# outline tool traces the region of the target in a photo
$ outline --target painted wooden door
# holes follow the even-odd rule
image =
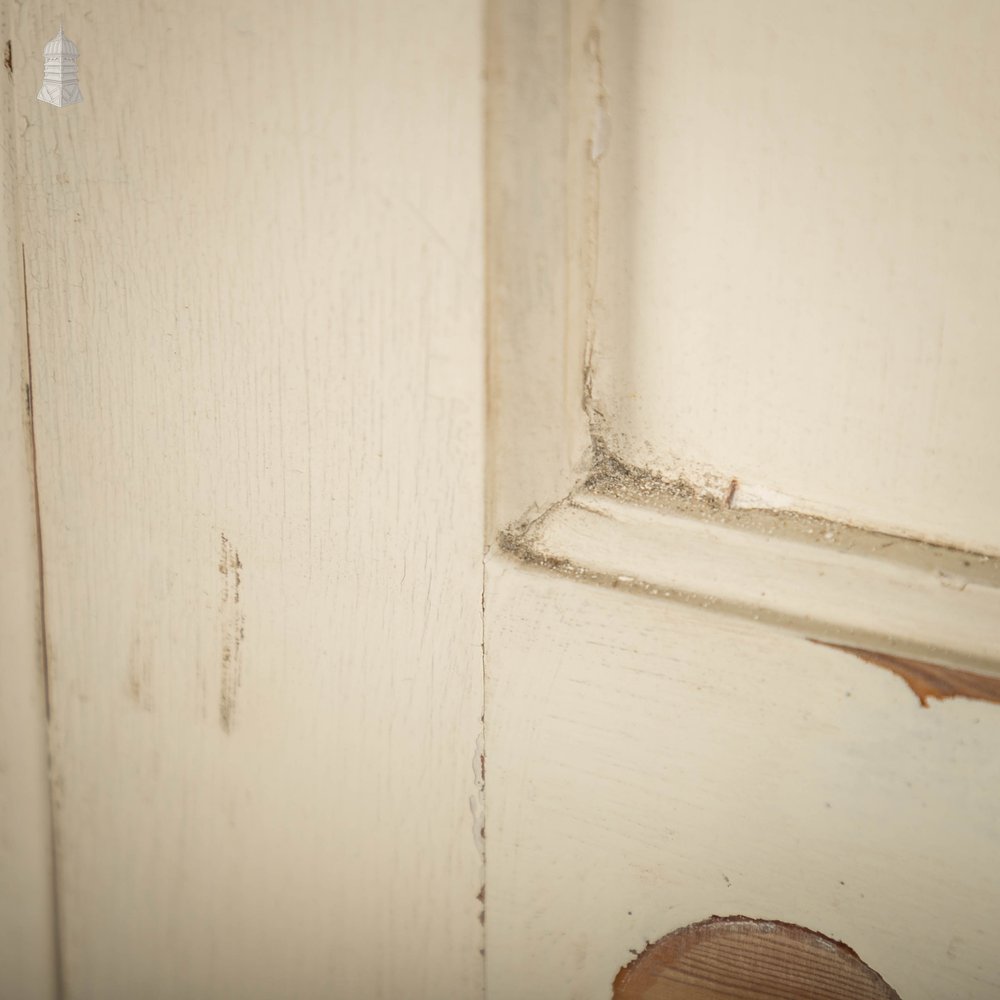
[[[997,519],[997,208],[1000,204],[996,6],[987,0],[825,4],[784,0],[489,0],[121,3],[39,3],[3,3],[0,247],[0,503],[0,996],[18,998],[607,998],[661,986],[681,927],[786,928],[805,954],[857,954],[851,975],[904,1000],[994,997],[1000,989],[1000,523]],[[61,21],[78,48],[82,102],[62,109],[38,101],[43,47]]]

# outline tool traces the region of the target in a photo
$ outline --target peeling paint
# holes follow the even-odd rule
[[[929,708],[929,699],[933,698],[941,700],[958,697],[1000,704],[1000,677],[993,677],[919,660],[813,639],[814,643],[854,655],[864,661],[888,670],[900,677],[910,688],[924,708]]]
[[[473,840],[477,851],[483,856],[485,852],[485,816],[482,806],[481,801],[478,796],[474,795],[469,799],[470,810],[473,820]]]
[[[473,819],[473,838],[476,849],[480,855],[482,864],[485,869],[485,739],[484,734],[481,730],[477,735],[473,754],[472,765],[475,793],[470,797],[470,808]]]

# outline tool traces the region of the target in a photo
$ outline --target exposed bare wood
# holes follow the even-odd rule
[[[999,426],[1000,314],[1000,248],[995,221],[1000,215],[1000,61],[1000,6],[993,0],[882,0],[878,3],[796,3],[785,0],[636,0],[602,5],[599,20],[604,89],[611,139],[601,165],[592,385],[595,429],[626,463],[724,492],[738,479],[733,505],[781,507],[1000,556],[1000,470],[992,428]]]
[[[468,802],[477,789],[470,763],[481,732],[484,415],[482,7],[460,0],[423,4],[313,0],[281,8],[270,2],[113,3],[13,6],[16,110],[32,361],[52,704],[51,723],[66,999],[390,997],[468,1000],[482,990],[481,859]],[[83,103],[62,109],[36,101],[43,45],[59,28],[79,46]],[[19,349],[11,375],[20,407]],[[35,664],[34,637],[17,663]]]
[[[848,946],[805,928],[780,922],[733,917],[712,919],[674,931],[649,946],[615,977],[613,1000],[730,1000],[734,997],[754,1000],[899,1000],[897,993]]]
[[[865,661],[885,668],[903,679],[911,689],[925,708],[929,706],[929,699],[944,699],[958,697],[1000,703],[1000,678],[973,673],[940,665],[855,647],[831,643],[819,643],[852,654]]]

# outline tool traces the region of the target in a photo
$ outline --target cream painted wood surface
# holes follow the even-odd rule
[[[578,491],[534,521],[516,543],[529,558],[581,576],[639,592],[711,607],[726,614],[766,621],[822,641],[861,647],[995,676],[1000,673],[1000,561],[810,518],[791,519],[773,512],[718,511],[702,503],[648,498],[646,503],[620,499],[607,484],[603,489]]]
[[[567,44],[572,14],[569,4],[550,0],[501,0],[488,4],[487,39],[488,102],[487,107],[487,257],[489,352],[489,480],[487,524],[490,535],[519,517],[537,514],[543,505],[569,491],[583,469],[590,444],[584,401],[584,368],[587,331],[580,288],[588,244],[580,204],[587,178],[586,169],[571,170],[569,152],[577,143],[576,105],[587,93],[574,85],[580,55]]]
[[[993,930],[1000,923],[999,706],[957,698],[925,708],[892,672],[807,639],[863,636],[874,647],[984,670],[996,663],[996,566],[977,557],[848,531],[808,541],[781,515],[772,534],[753,511],[702,519],[654,503],[661,481],[621,469],[607,451],[744,507],[787,504],[843,520],[998,552],[994,506],[991,239],[996,188],[990,50],[996,13],[984,3],[907,5],[738,3],[458,2],[104,3],[10,5],[13,66],[6,80],[4,190],[3,410],[3,687],[0,792],[23,809],[1,819],[0,877],[23,904],[24,924],[2,911],[11,982],[55,988],[41,663],[48,662],[59,966],[67,999],[331,997],[608,998],[615,972],[651,939],[716,912],[794,921],[849,943],[908,1000],[994,997],[1000,984]],[[84,104],[61,110],[36,102],[41,48],[61,18],[79,48]],[[632,475],[636,496],[580,487],[590,463]],[[483,594],[482,538],[523,515],[538,520],[505,538],[522,562],[491,548]],[[32,455],[44,552],[45,656],[40,646]],[[16,300],[23,243],[34,421],[25,419],[26,328]]]
[[[462,2],[106,3],[12,5],[14,113],[30,320],[52,711],[51,728],[62,959],[66,998],[474,997],[481,991],[480,858],[469,801],[477,789],[471,765],[482,716],[483,224],[482,22],[479,5]],[[36,102],[43,46],[61,20],[78,47],[83,104],[62,110]]]
[[[16,223],[16,172],[12,79],[5,69],[0,69],[0,997],[31,1000],[55,1000],[56,974],[45,699],[41,633],[41,607],[35,525],[29,383],[20,248]],[[7,7],[0,9],[0,49],[8,36]]]
[[[1000,989],[996,929],[1000,924],[1000,825],[994,792],[1000,781],[1000,707],[959,698],[924,708],[900,679],[857,658],[760,623],[541,570],[498,555],[488,561],[487,691],[488,695],[487,831],[489,880],[487,996],[607,1000],[615,973],[648,944],[669,931],[715,914],[737,914],[796,922],[849,944],[907,1000],[992,999]]]
[[[508,108],[538,75],[564,87],[539,114],[562,108],[564,187],[552,131],[490,146],[491,177],[506,185],[522,163],[539,163],[537,187],[521,176],[526,204],[538,190],[565,191],[565,214],[496,211],[492,186],[491,246],[521,245],[538,256],[491,258],[491,391],[529,356],[582,365],[562,378],[580,382],[593,441],[557,468],[553,440],[570,441],[578,414],[567,406],[556,435],[538,427],[538,450],[512,444],[531,440],[526,421],[558,410],[537,372],[494,415],[494,507],[512,520],[486,561],[486,800],[488,846],[487,997],[607,999],[616,973],[653,939],[716,913],[792,921],[848,943],[906,999],[991,998],[1000,990],[1000,706],[959,696],[925,706],[894,670],[812,639],[981,672],[983,698],[996,693],[995,10],[987,4],[599,2],[539,5],[546,17],[521,17],[518,3],[497,3],[509,16],[491,107]],[[523,277],[532,260],[545,260],[546,239],[561,221],[566,233],[565,302],[542,324],[538,293]],[[577,473],[577,485],[545,493],[555,471]],[[540,49],[560,55],[548,77],[530,56]],[[511,454],[518,476],[495,478]]]
[[[610,140],[600,162],[592,416],[611,450],[629,463],[725,493],[733,477],[740,481],[737,504],[796,508],[841,520],[996,554],[1000,551],[1000,464],[995,429],[1000,423],[995,374],[1000,367],[1000,129],[1000,6],[991,0],[818,3],[793,0],[638,0],[600,5],[571,43],[581,51],[588,31],[601,55],[601,86],[591,97],[610,117]]]

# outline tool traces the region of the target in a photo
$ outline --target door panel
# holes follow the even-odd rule
[[[478,6],[465,3],[111,3],[19,7],[13,39],[16,109],[44,560],[60,933],[66,995],[71,998],[343,996],[474,997],[481,985],[481,857],[468,804],[477,787],[470,764],[481,728],[481,571],[483,490],[481,38]],[[35,101],[43,47],[61,17],[78,50],[83,104],[60,109]]]
[[[21,256],[16,213],[17,169],[11,75],[0,71],[0,996],[48,999],[55,997],[56,981],[51,829],[49,805],[42,615],[34,498],[34,463],[28,345],[26,338]],[[9,34],[8,10],[0,7],[0,48]]]
[[[995,997],[1000,987],[994,932],[1000,924],[1000,815],[993,790],[1000,779],[1000,537],[996,493],[996,319],[996,73],[997,7],[985,2],[900,4],[580,0],[548,5],[510,0],[493,5],[490,141],[490,341],[494,510],[504,510],[486,565],[487,996],[608,1000],[620,971],[667,934],[714,917],[747,917],[799,926],[846,945],[906,1000]],[[562,238],[561,299],[537,276]],[[519,127],[539,92],[546,131]],[[523,377],[524,358],[547,359],[546,376]],[[545,191],[545,211],[526,210]]]
[[[606,150],[596,165],[601,202],[595,230],[593,392],[595,430],[622,461],[726,495],[735,479],[734,504],[786,508],[1000,555],[1000,515],[992,499],[1000,487],[1000,462],[992,429],[1000,422],[1000,397],[991,384],[1000,362],[1000,293],[995,277],[1000,259],[1000,68],[994,55],[1000,38],[1000,6],[989,0],[818,3],[789,0],[644,0],[601,7],[582,28],[601,60],[600,87],[581,79],[610,120]]]

